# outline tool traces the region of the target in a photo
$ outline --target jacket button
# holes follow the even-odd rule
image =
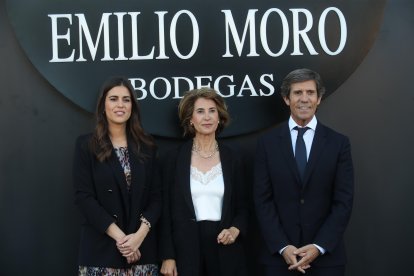
[[[110,193],[112,193],[112,189],[110,189],[106,190]]]
[[[117,220],[118,220],[118,216],[115,214],[112,216]]]
[[[300,199],[300,203],[303,204],[305,203],[305,200],[304,199]]]

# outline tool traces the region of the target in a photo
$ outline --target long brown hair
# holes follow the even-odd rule
[[[97,102],[95,117],[96,123],[92,138],[90,141],[90,146],[92,151],[96,156],[97,159],[101,162],[108,159],[111,155],[113,147],[109,137],[109,132],[108,123],[105,112],[105,102],[107,93],[113,88],[119,86],[123,86],[127,88],[130,94],[132,105],[131,115],[126,124],[126,133],[128,141],[128,144],[132,146],[132,150],[141,158],[145,158],[146,154],[142,152],[142,145],[153,149],[155,145],[151,136],[145,133],[142,127],[140,111],[138,103],[132,87],[128,79],[119,76],[109,78],[102,86],[100,95]]]

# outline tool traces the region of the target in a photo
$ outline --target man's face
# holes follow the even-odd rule
[[[298,125],[303,126],[307,125],[311,121],[317,109],[317,107],[320,103],[321,99],[317,94],[316,84],[314,80],[307,80],[309,81],[300,82],[291,84],[290,93],[288,97],[284,97],[285,103],[289,106],[291,111],[291,115],[293,119]]]

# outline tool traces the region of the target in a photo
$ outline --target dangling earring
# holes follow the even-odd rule
[[[190,121],[190,126],[193,126],[193,122]]]

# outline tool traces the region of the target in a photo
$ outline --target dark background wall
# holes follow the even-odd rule
[[[346,234],[346,239],[349,261],[347,275],[357,276],[362,275],[410,275],[414,243],[414,201],[410,199],[414,194],[414,181],[412,175],[414,168],[414,93],[413,89],[414,75],[414,56],[412,52],[414,48],[414,2],[410,0],[390,0],[387,5],[381,30],[373,47],[361,65],[339,89],[322,103],[317,117],[326,124],[348,135],[351,139],[356,176],[356,191],[353,215]],[[75,275],[78,239],[78,214],[73,204],[71,177],[71,164],[74,141],[79,134],[89,132],[93,124],[91,115],[77,107],[62,96],[34,69],[18,44],[6,15],[5,4],[1,1],[0,8],[0,275]],[[244,148],[249,159],[253,154],[256,139],[260,132],[229,139]],[[179,141],[157,138],[161,152]]]

